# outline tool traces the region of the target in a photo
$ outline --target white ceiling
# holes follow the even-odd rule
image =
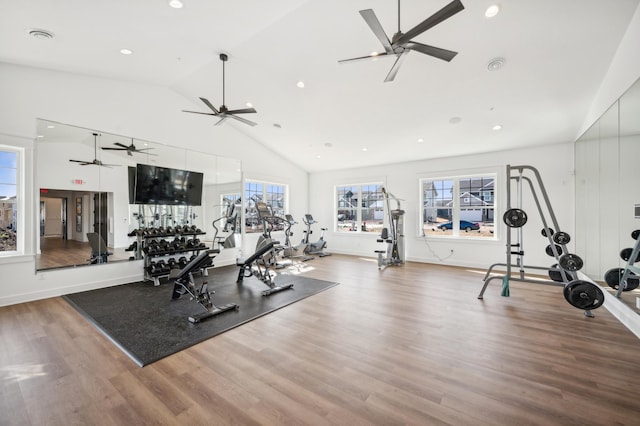
[[[233,122],[225,122],[311,172],[492,151],[575,140],[618,45],[640,0],[524,0],[502,1],[501,13],[490,20],[483,15],[491,0],[462,0],[466,9],[415,38],[419,42],[459,52],[450,63],[411,51],[393,82],[382,82],[394,61],[390,58],[339,65],[337,61],[380,51],[382,46],[357,11],[372,8],[390,38],[397,30],[397,2],[393,0],[264,0],[220,1],[184,0],[185,7],[178,10],[168,7],[168,0],[52,1],[48,0],[0,1],[0,61],[5,62],[165,86],[185,96],[185,104],[177,108],[207,112],[197,97],[206,97],[216,106],[222,105],[222,67],[218,53],[225,52],[230,56],[226,66],[226,105],[231,109],[245,108],[245,102],[251,101],[259,113],[245,116],[258,124],[255,128]],[[401,30],[408,30],[447,4],[449,0],[403,0],[401,11]],[[54,32],[53,40],[37,40],[27,34],[32,27]],[[507,61],[500,71],[487,71],[487,62],[499,56]],[[191,120],[211,120],[212,127],[216,118],[192,114]],[[130,57],[119,53],[121,47],[135,51]],[[300,79],[306,83],[303,90],[295,86]],[[491,130],[498,123],[503,130]]]

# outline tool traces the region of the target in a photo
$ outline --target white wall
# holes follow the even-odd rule
[[[38,230],[33,205],[35,198],[33,177],[38,175],[38,169],[34,165],[33,154],[36,131],[36,119],[40,118],[102,131],[223,156],[241,159],[245,176],[268,176],[273,180],[290,184],[292,211],[303,214],[307,206],[307,173],[243,134],[231,125],[213,126],[212,122],[196,115],[182,113],[181,109],[192,109],[194,101],[186,99],[167,88],[91,77],[0,63],[0,144],[25,147],[27,160],[26,169],[26,195],[24,208],[27,218],[23,234],[26,238],[25,257],[0,258],[3,279],[0,284],[0,306],[93,288],[129,282],[143,278],[141,261],[108,264],[90,267],[35,273],[34,244]],[[98,274],[94,268],[101,268]]]
[[[506,259],[506,227],[502,221],[502,215],[506,208],[505,188],[506,182],[506,166],[530,165],[538,169],[560,227],[563,231],[573,234],[574,226],[573,166],[574,162],[573,143],[564,143],[534,148],[431,160],[427,160],[365,168],[310,174],[310,211],[321,225],[335,230],[335,214],[334,185],[383,181],[387,190],[403,201],[401,206],[405,211],[406,260],[483,268],[487,268],[494,263],[504,263]],[[425,241],[420,235],[420,192],[418,180],[423,177],[439,177],[467,174],[497,172],[496,240],[429,238]],[[524,228],[525,262],[529,265],[546,267],[556,262],[544,252],[549,241],[541,236],[542,223],[529,190],[525,188],[522,207],[528,215],[528,221]],[[329,251],[374,257],[374,250],[384,248],[376,241],[377,235],[359,235],[331,232],[326,233]],[[573,246],[571,242],[568,246],[571,252]]]

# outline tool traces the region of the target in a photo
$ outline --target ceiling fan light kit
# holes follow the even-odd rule
[[[400,0],[398,0],[398,31],[395,33],[390,41],[380,23],[375,13],[372,9],[360,10],[360,14],[381,43],[384,49],[381,53],[375,52],[366,56],[337,61],[341,63],[377,58],[383,56],[396,56],[396,60],[384,81],[387,82],[393,81],[406,55],[412,50],[424,54],[449,62],[458,54],[452,51],[420,43],[413,40],[417,36],[461,11],[465,8],[460,0],[454,0],[434,14],[417,25],[405,33],[400,30]]]
[[[237,114],[258,113],[254,108],[248,108],[233,110],[228,109],[225,104],[225,63],[228,59],[228,54],[222,53],[218,56],[222,62],[223,78],[223,103],[218,110],[211,103],[208,99],[201,97],[199,98],[207,107],[213,111],[213,113],[182,110],[184,112],[191,113],[214,116],[220,118],[220,120],[214,124],[219,125],[223,123],[227,118],[231,118],[251,126],[255,126],[257,123],[251,121],[236,115]]]

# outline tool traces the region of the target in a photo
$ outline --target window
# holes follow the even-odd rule
[[[383,184],[379,183],[372,183],[370,184],[361,184],[337,186],[335,192],[336,196],[337,216],[337,221],[336,232],[363,232],[380,233],[382,229],[384,220],[384,197],[382,191]]]
[[[272,212],[275,216],[284,217],[286,209],[285,203],[286,201],[286,186],[281,184],[256,181],[246,181],[244,194],[245,198],[245,232],[250,233],[263,232],[263,227],[255,206],[255,202],[264,202],[271,208]],[[281,225],[274,230],[283,228]]]
[[[420,179],[422,202],[422,229],[425,235],[430,235],[456,237],[475,237],[494,238],[494,223],[495,176],[491,175],[482,176],[427,179]]]
[[[0,254],[6,254],[18,252],[17,224],[18,226],[18,170],[19,152],[8,147],[0,146]]]

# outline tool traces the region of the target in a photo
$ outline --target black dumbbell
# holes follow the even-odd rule
[[[179,258],[178,263],[180,267],[180,269],[183,269],[188,263],[187,258],[183,256]]]

